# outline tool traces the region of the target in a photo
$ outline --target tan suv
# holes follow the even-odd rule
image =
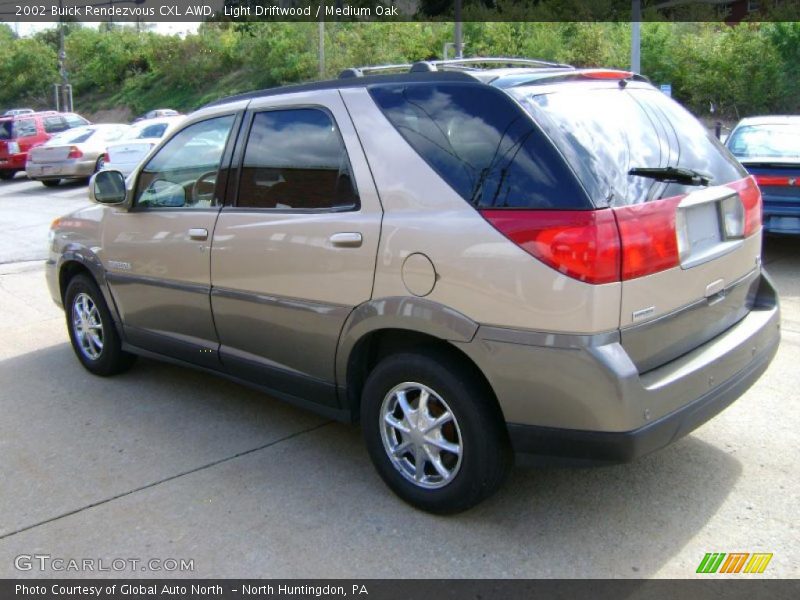
[[[111,375],[129,367],[137,353],[189,365],[261,388],[269,394],[336,419],[361,422],[368,451],[381,477],[401,498],[429,512],[455,512],[473,505],[498,489],[514,459],[548,457],[568,462],[623,462],[659,448],[683,436],[737,399],[766,369],[780,342],[777,295],[761,265],[761,198],[757,187],[737,161],[684,109],[635,74],[509,59],[477,59],[414,65],[400,73],[370,74],[368,69],[349,69],[338,80],[257,92],[223,100],[198,110],[151,152],[127,180],[115,170],[97,173],[89,190],[94,204],[54,223],[47,279],[55,302],[65,306],[70,337],[80,362],[94,374]]]

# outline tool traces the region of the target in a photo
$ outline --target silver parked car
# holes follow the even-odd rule
[[[62,179],[86,179],[103,168],[104,155],[107,144],[124,136],[130,126],[123,124],[95,124],[69,130],[55,136],[45,143],[32,149],[28,154],[25,170],[29,178],[40,181],[46,186],[57,186]]]
[[[337,80],[256,92],[222,100],[192,113],[127,179],[115,171],[98,172],[89,188],[94,204],[54,224],[47,272],[52,297],[66,309],[68,331],[78,360],[91,372],[106,376],[126,370],[138,353],[188,365],[261,388],[276,397],[344,421],[360,420],[369,453],[381,477],[403,500],[438,514],[466,509],[497,490],[514,460],[547,457],[569,462],[609,463],[630,460],[674,442],[729,405],[763,374],[779,344],[778,296],[761,264],[761,196],[752,178],[694,117],[639,76],[624,71],[585,69],[514,58],[417,63],[401,73],[371,74],[369,68],[349,69]]]

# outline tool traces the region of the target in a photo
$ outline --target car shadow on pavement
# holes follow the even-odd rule
[[[628,465],[572,469],[515,469],[500,493],[467,513],[450,517],[429,516],[404,504],[384,486],[369,462],[357,427],[332,423],[231,382],[186,369],[141,359],[128,374],[110,378],[92,377],[80,367],[68,344],[62,343],[0,362],[0,409],[5,417],[0,424],[0,469],[5,474],[0,496],[0,561],[33,545],[49,552],[103,556],[125,546],[126,552],[194,556],[205,566],[193,576],[356,577],[651,577],[699,533],[727,498],[743,470],[739,462],[723,450],[690,436],[655,454]],[[425,540],[411,552],[397,552],[410,540]]]

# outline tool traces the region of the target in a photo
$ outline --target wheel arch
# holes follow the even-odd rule
[[[69,248],[64,251],[59,262],[58,271],[58,282],[60,297],[64,306],[66,291],[70,281],[77,275],[85,274],[91,277],[102,293],[114,321],[119,324],[120,320],[116,305],[108,287],[105,276],[105,269],[97,256],[86,248]]]
[[[502,411],[490,381],[476,362],[453,342],[468,343],[472,341],[479,325],[459,312],[440,304],[420,298],[397,297],[371,301],[356,308],[346,322],[340,340],[336,361],[336,372],[341,404],[356,418],[359,413],[362,389],[371,370],[386,356],[400,352],[431,348],[444,352],[474,373],[485,386],[492,400],[502,415]]]

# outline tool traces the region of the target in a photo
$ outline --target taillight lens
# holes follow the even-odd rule
[[[110,156],[109,152],[105,152],[103,156],[103,162],[107,164],[108,163],[110,163]]]
[[[68,158],[72,159],[81,158],[83,155],[82,151],[76,146],[71,146],[69,151]]]
[[[766,175],[755,174],[754,176],[756,183],[760,186],[771,186],[786,187],[790,186],[790,179],[797,180],[797,177]]]
[[[651,274],[677,266],[680,262],[676,229],[676,217],[677,207],[684,196],[679,196],[660,200],[613,209],[619,229],[622,248],[622,280],[631,279]]]
[[[762,224],[762,200],[761,193],[754,177],[751,176],[741,180],[727,184],[727,186],[737,191],[741,200],[744,210],[744,237],[748,237],[759,230]]]
[[[500,210],[481,210],[483,217],[505,236],[526,251],[546,264],[568,276],[588,283],[599,284],[614,282],[620,280],[620,246],[617,228],[612,210],[577,211]]]
[[[589,70],[581,73],[582,77],[591,79],[610,80],[622,80],[630,78],[634,76],[634,73],[630,71],[613,70],[603,69],[597,69],[595,70]]]

